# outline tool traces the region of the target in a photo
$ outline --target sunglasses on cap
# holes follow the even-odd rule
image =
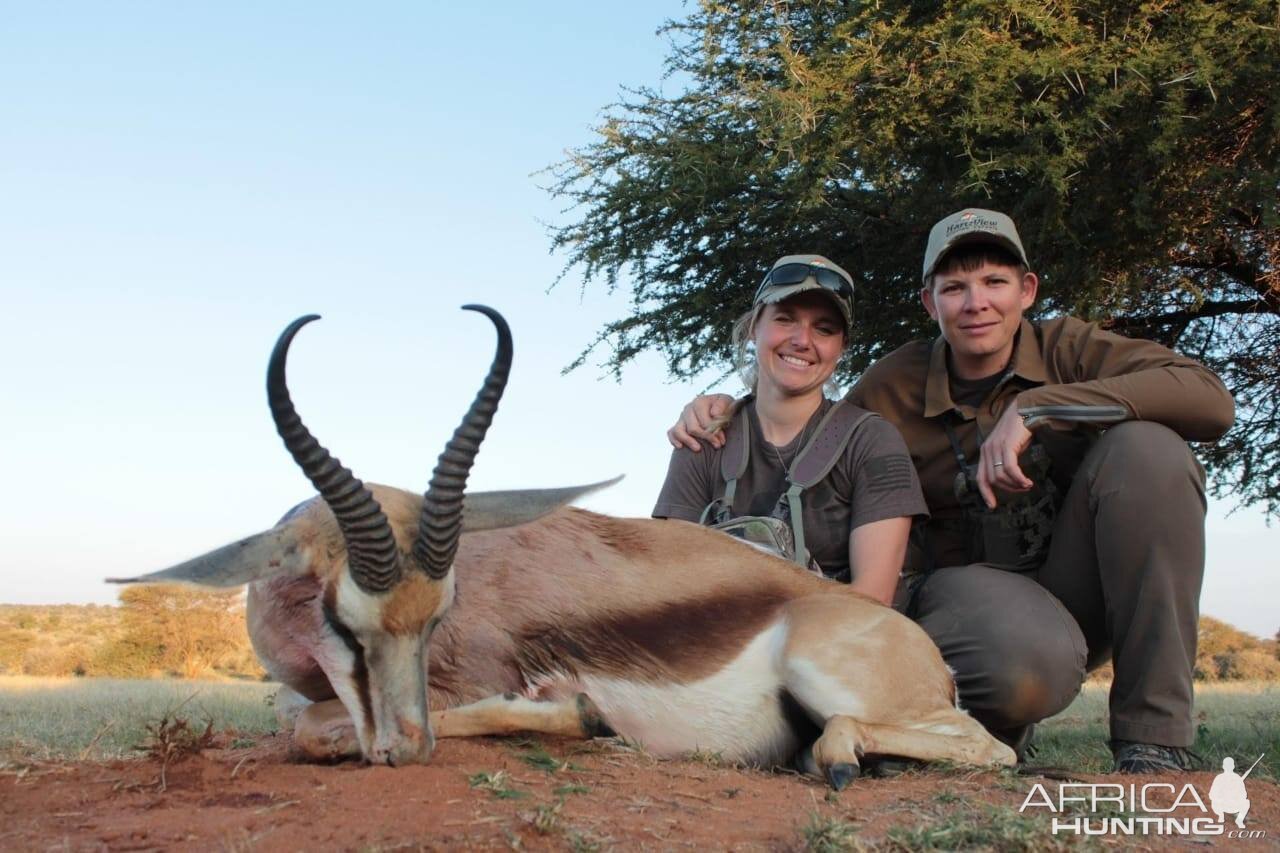
[[[847,304],[851,304],[853,297],[852,284],[839,273],[827,267],[814,264],[800,263],[788,263],[775,268],[766,274],[757,291],[754,302],[758,303],[765,291],[772,287],[798,284],[811,277],[821,286],[830,291]]]

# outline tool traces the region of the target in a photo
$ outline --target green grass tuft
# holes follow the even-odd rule
[[[520,799],[530,796],[527,792],[509,787],[510,775],[504,770],[489,772],[479,772],[468,777],[468,781],[471,787],[481,790],[489,791],[495,799]]]
[[[541,743],[535,743],[531,748],[519,754],[520,759],[533,768],[541,770],[549,774],[553,774],[565,770],[578,771],[582,769],[566,759],[559,758],[549,753]]]
[[[801,831],[805,850],[814,853],[833,853],[858,849],[859,844],[856,826],[834,817],[826,817],[816,813],[811,813],[808,821]]]
[[[987,807],[977,813],[971,810],[946,816],[930,824],[913,828],[895,828],[888,830],[887,839],[890,848],[908,851],[977,849],[1006,851],[1010,853],[1066,849],[1066,844],[1046,833],[1043,824],[1019,814],[1015,809]]]

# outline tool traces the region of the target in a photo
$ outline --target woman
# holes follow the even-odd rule
[[[755,352],[742,378],[753,394],[745,404],[750,435],[750,458],[731,501],[733,516],[771,516],[786,488],[792,464],[834,402],[823,393],[845,349],[852,316],[852,282],[843,269],[819,255],[791,255],[778,259],[759,286],[752,310],[735,323],[734,338],[740,368],[746,363],[749,345]],[[857,428],[830,474],[802,493],[804,535],[808,549],[827,577],[852,581],[853,588],[886,604],[893,599],[913,517],[928,515],[914,469],[901,436],[891,424],[872,415]],[[699,522],[705,508],[726,493],[720,460],[723,448],[704,447],[700,452],[675,449],[653,516]]]

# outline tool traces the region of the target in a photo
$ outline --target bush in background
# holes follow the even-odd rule
[[[1199,621],[1197,655],[1192,677],[1198,682],[1280,681],[1280,631],[1275,639],[1263,640],[1241,631],[1222,621],[1210,616],[1201,616]],[[1089,674],[1090,681],[1110,681],[1113,674],[1112,666],[1107,664]]]
[[[1219,620],[1206,616],[1201,618],[1199,625],[1199,642],[1195,674],[1198,679],[1208,681],[1260,680],[1280,680],[1280,662],[1276,641],[1264,641],[1242,632]]]
[[[173,585],[127,587],[120,595],[121,606],[30,606],[0,605],[0,674],[140,678],[163,676],[185,678],[213,677],[266,678],[247,638],[243,593],[217,593]]]

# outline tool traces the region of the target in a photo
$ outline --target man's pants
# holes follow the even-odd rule
[[[1047,561],[1036,572],[1016,573],[981,564],[944,568],[927,575],[904,578],[895,607],[903,608],[913,592],[910,615],[932,637],[955,674],[961,704],[992,732],[1013,730],[1062,711],[1077,694],[1086,672],[1112,659],[1116,671],[1110,695],[1111,737],[1116,739],[1185,747],[1194,740],[1192,675],[1197,639],[1198,605],[1204,566],[1204,474],[1183,440],[1168,428],[1147,421],[1123,423],[1107,430],[1082,461],[1056,520]]]

